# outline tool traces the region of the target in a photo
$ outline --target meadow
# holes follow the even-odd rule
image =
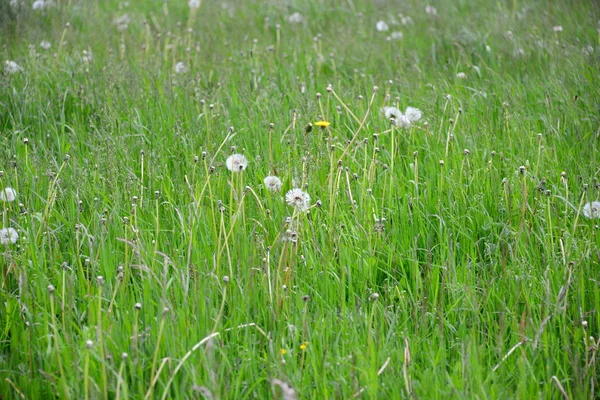
[[[599,398],[600,294],[600,5],[594,1],[507,0],[305,1],[129,0],[0,0],[0,399],[559,399]]]

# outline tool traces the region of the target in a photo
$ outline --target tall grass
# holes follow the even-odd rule
[[[597,398],[600,282],[598,220],[591,217],[584,205],[600,199],[598,5],[592,2],[501,1],[435,1],[436,14],[421,1],[206,2],[191,10],[186,2],[59,1],[55,6],[33,11],[30,3],[12,6],[2,0],[0,10],[12,10],[2,24],[0,59],[15,61],[22,70],[0,76],[0,188],[15,188],[15,202],[0,202],[3,228],[15,228],[20,238],[1,247],[0,310],[0,397],[9,398],[466,398]],[[406,129],[389,122],[382,107],[418,107],[424,117]],[[292,188],[301,188],[312,198],[307,212],[288,205],[283,197]],[[226,158],[243,153],[250,163],[241,173],[227,170]],[[284,181],[280,193],[269,192],[262,180],[272,174]],[[300,23],[287,20],[296,11],[304,18]],[[386,21],[389,31],[376,30],[378,20]]]

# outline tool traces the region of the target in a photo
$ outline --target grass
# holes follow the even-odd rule
[[[20,72],[0,74],[0,188],[11,187],[18,193],[15,202],[1,202],[3,227],[17,229],[19,239],[0,248],[0,398],[159,398],[547,398],[584,399],[598,397],[599,376],[600,242],[597,219],[586,218],[584,204],[600,199],[600,171],[598,5],[592,2],[436,0],[437,16],[427,12],[421,1],[205,2],[194,11],[183,1],[67,1],[41,11],[0,0],[0,59],[18,62]],[[424,117],[406,130],[389,123],[381,109],[390,105],[419,107]],[[286,205],[284,195],[299,186],[312,196],[308,213]],[[243,153],[250,163],[242,173],[228,171],[225,161],[233,153]],[[280,193],[266,191],[262,179],[275,174],[284,182]],[[120,32],[113,21],[126,13],[131,22]],[[295,11],[305,18],[298,24],[287,21]],[[390,31],[376,31],[379,19],[387,22]],[[403,32],[403,39],[385,40],[395,31]],[[188,72],[175,73],[176,63],[183,62]],[[319,119],[331,122],[327,128],[314,126]],[[52,43],[49,50],[39,47],[42,39]]]

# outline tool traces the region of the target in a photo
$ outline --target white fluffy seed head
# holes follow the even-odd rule
[[[594,201],[584,205],[583,210],[583,214],[586,218],[591,219],[595,219],[600,218],[600,202],[598,201]]]
[[[415,122],[421,119],[422,115],[422,113],[419,109],[412,107],[407,107],[404,114],[408,120],[412,121],[410,122]]]
[[[0,201],[8,202],[12,202],[15,201],[17,195],[16,191],[12,188],[11,187],[7,187],[1,191],[0,192]]]
[[[226,165],[227,169],[233,172],[240,172],[246,169],[248,165],[248,162],[245,156],[241,154],[234,154],[230,156],[229,156],[226,161]]]
[[[310,195],[302,190],[298,188],[294,188],[287,192],[285,198],[287,203],[291,206],[300,211],[306,211],[310,206]]]
[[[13,228],[2,228],[4,229],[0,229],[0,243],[5,246],[16,243],[19,237],[18,232]]]
[[[264,184],[267,189],[268,190],[273,193],[276,193],[280,191],[282,187],[283,183],[282,183],[281,179],[276,176],[267,176],[264,180]]]

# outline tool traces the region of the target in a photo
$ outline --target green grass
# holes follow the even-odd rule
[[[597,352],[600,327],[600,220],[585,218],[583,205],[600,198],[600,100],[598,4],[584,1],[434,1],[438,16],[428,15],[421,1],[207,1],[194,13],[184,1],[60,1],[57,7],[35,12],[29,3],[15,10],[0,0],[0,61],[14,60],[23,70],[0,75],[0,186],[17,190],[16,202],[0,202],[3,227],[18,230],[18,242],[0,247],[0,397],[33,399],[220,398],[469,398],[596,398],[600,389]],[[407,129],[395,128],[380,110],[391,105],[421,108],[424,117]],[[285,204],[285,192],[299,185],[310,194],[312,207],[305,214]],[[241,174],[227,171],[225,159],[234,152],[245,154],[250,164]],[[278,175],[284,183],[280,193],[269,193],[261,182],[268,175]],[[113,21],[127,12],[132,21],[121,33]],[[301,25],[286,20],[295,11],[305,16]],[[306,128],[321,119],[332,123],[326,128]],[[174,73],[179,60],[190,69],[186,74]],[[387,21],[389,32],[376,31],[378,20]],[[385,40],[394,31],[404,32],[402,40]],[[52,43],[47,51],[38,46],[43,39]],[[82,60],[84,50],[94,55],[91,61]]]

